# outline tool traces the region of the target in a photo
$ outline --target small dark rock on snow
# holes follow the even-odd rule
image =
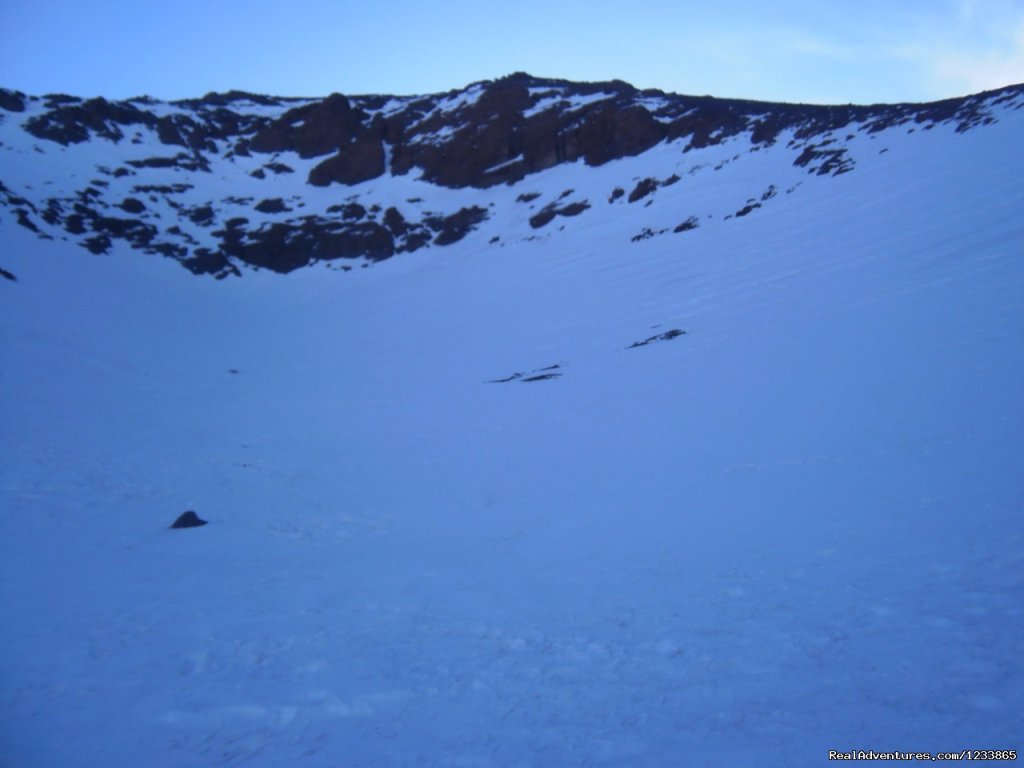
[[[687,332],[680,329],[673,329],[664,333],[649,337],[643,340],[634,342],[626,349],[631,349],[641,347],[659,341],[668,341],[683,335]]]
[[[560,377],[562,374],[559,370],[562,365],[557,363],[549,366],[531,371],[529,376],[522,372],[515,372],[508,376],[498,379],[490,380],[485,383],[505,383],[513,381],[530,382],[544,381]]]
[[[189,510],[179,516],[169,528],[176,529],[196,527],[206,525],[208,521],[203,520],[193,511]]]

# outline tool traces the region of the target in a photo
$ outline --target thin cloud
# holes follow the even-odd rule
[[[953,97],[1024,82],[1024,6],[1014,0],[949,0],[935,3],[926,10],[897,6],[877,9],[870,21],[849,15],[807,19],[800,22],[751,24],[686,41],[691,51],[700,50],[732,84],[745,87],[746,91],[776,98],[772,83],[787,82],[789,98],[817,101],[927,100]]]
[[[972,0],[960,0],[955,7],[954,19],[940,29],[929,30],[920,40],[898,46],[893,49],[894,57],[914,65],[920,70],[924,87],[937,96],[949,96],[992,89],[1024,82],[1024,9],[1018,5],[989,0],[983,3]]]

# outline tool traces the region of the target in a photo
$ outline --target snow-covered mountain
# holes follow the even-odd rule
[[[1024,87],[931,104],[827,107],[730,101],[515,75],[442,95],[283,99],[231,92],[173,104],[0,93],[0,555],[0,763],[22,766],[639,766],[828,765],[829,751],[906,752],[1014,749],[1024,728],[1024,674],[1021,669],[1024,479]],[[167,527],[189,508],[211,524],[179,531]]]
[[[167,104],[143,98],[120,102],[53,95],[41,98],[0,90],[4,171],[0,199],[22,225],[47,236],[76,240],[96,254],[108,252],[114,240],[177,259],[193,272],[235,276],[247,265],[286,272],[317,262],[381,260],[432,245],[449,245],[471,234],[499,247],[556,230],[568,217],[632,219],[637,240],[746,215],[781,193],[790,194],[809,176],[838,176],[882,150],[893,135],[945,127],[964,134],[1024,105],[1021,87],[927,105],[817,107],[695,98],[635,89],[621,82],[584,84],[514,75],[498,81],[476,83],[460,91],[426,97],[332,96],[319,100],[278,99],[243,93],[211,94],[202,99]],[[793,168],[765,179],[757,161],[766,155]],[[725,184],[730,165],[758,178],[754,185]],[[578,182],[567,166],[602,168]],[[725,186],[730,194],[703,203],[708,190]],[[578,188],[559,186],[557,168]],[[653,208],[642,215],[624,212],[631,207]]]

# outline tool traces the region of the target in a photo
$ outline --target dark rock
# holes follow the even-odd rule
[[[585,201],[580,201],[563,206],[559,206],[554,203],[550,204],[529,219],[530,226],[535,229],[543,227],[551,221],[557,216],[565,216],[570,217],[578,215],[590,207],[589,202]]]
[[[364,131],[363,121],[368,116],[360,110],[353,109],[348,99],[340,94],[333,94],[320,101],[288,110],[279,118],[257,132],[249,142],[249,149],[254,152],[267,153],[295,151],[303,158],[315,157],[335,152],[347,146]]]
[[[152,240],[156,233],[155,227],[135,219],[129,219],[117,217],[105,217],[94,213],[91,218],[92,231],[105,233],[115,238],[129,240],[134,246],[145,246]]]
[[[637,242],[655,237],[655,236],[666,233],[668,229],[664,229],[656,231],[650,228],[645,228],[639,233],[631,238],[631,242]]]
[[[657,341],[667,341],[676,338],[685,334],[686,332],[680,329],[673,329],[663,333],[649,337],[641,341],[634,342],[625,349],[631,349],[641,347]]]
[[[156,126],[158,138],[160,142],[166,145],[175,145],[184,147],[188,146],[179,128],[170,116],[166,116],[157,120]]]
[[[349,203],[342,205],[334,205],[330,206],[326,209],[328,213],[341,213],[346,220],[358,220],[362,219],[366,216],[367,212],[365,208],[357,203]]]
[[[440,245],[448,245],[460,240],[478,225],[488,218],[487,210],[476,206],[469,208],[464,208],[446,217],[428,217],[424,223],[437,233],[433,244]]]
[[[229,275],[240,276],[239,270],[220,252],[214,252],[204,248],[199,248],[194,251],[192,256],[181,261],[182,265],[192,273],[198,275],[212,275],[218,279],[223,279]]]
[[[489,380],[485,383],[507,383],[522,378],[523,374],[520,372],[516,372],[508,376],[493,380]]]
[[[408,230],[408,224],[400,212],[394,207],[389,207],[385,212],[383,218],[383,224],[394,236],[399,237],[405,235]]]
[[[612,160],[627,156],[635,156],[649,149],[666,137],[667,130],[642,106],[632,106],[624,108],[609,107],[597,112],[580,126],[580,154],[588,165],[601,165]]]
[[[54,109],[67,104],[77,104],[82,102],[81,98],[65,94],[56,93],[54,94],[46,94],[44,98],[44,106],[48,109]]]
[[[529,223],[532,228],[536,229],[545,226],[553,220],[557,214],[555,206],[547,206],[535,215],[529,218]]]
[[[51,226],[57,226],[61,224],[64,213],[64,207],[58,199],[54,198],[50,198],[47,202],[47,206],[41,214],[45,222]]]
[[[410,229],[399,246],[396,248],[396,252],[413,252],[429,244],[433,236],[429,229],[424,226],[420,226],[414,229]]]
[[[178,529],[198,527],[206,525],[208,521],[202,520],[195,512],[190,510],[183,513],[174,521],[170,527],[172,529]]]
[[[209,226],[214,221],[214,209],[208,204],[185,210],[185,214],[192,222],[201,226]]]
[[[127,197],[121,202],[119,207],[123,210],[129,213],[138,214],[142,213],[146,208],[144,204],[139,200],[131,197]]]
[[[188,251],[185,247],[174,243],[164,242],[152,242],[144,248],[145,253],[158,254],[181,261],[186,257]]]
[[[333,182],[351,186],[378,177],[385,172],[385,156],[383,144],[380,140],[370,137],[352,144],[310,170],[308,182],[315,186],[326,186]]]
[[[578,215],[590,207],[589,203],[586,201],[580,201],[557,208],[557,216],[573,217]]]
[[[635,202],[654,192],[659,187],[659,182],[653,178],[645,178],[638,183],[629,195],[627,199],[629,203]]]
[[[757,106],[751,102],[736,102],[728,100],[718,100],[707,96],[692,100],[693,107],[669,125],[668,138],[673,139],[690,135],[690,140],[686,149],[697,149],[718,144],[727,139],[740,133],[748,126],[749,112],[757,112]]]
[[[93,254],[101,254],[109,252],[112,244],[110,238],[106,235],[97,235],[83,241],[83,245]]]
[[[509,81],[496,81],[485,86],[478,99],[449,113],[431,111],[427,116],[417,118],[414,114],[396,115],[389,119],[387,138],[394,146],[392,173],[401,174],[415,167],[422,169],[424,179],[444,186],[461,187],[471,186],[484,187],[522,178],[531,168],[531,159],[523,156],[523,148],[529,144],[522,112],[532,104],[526,85]],[[519,158],[520,162],[508,163]]]
[[[51,109],[24,122],[24,129],[37,138],[53,141],[65,146],[86,141],[94,134],[116,143],[125,137],[119,126],[141,124],[156,125],[156,118],[150,113],[144,112],[128,102],[109,102],[101,97],[83,102],[58,105],[54,100],[59,97],[51,97],[47,107]]]
[[[40,234],[40,231],[38,227],[31,219],[27,212],[23,209],[15,209],[14,212],[17,218],[17,223],[35,233]]]
[[[137,169],[146,168],[175,168],[192,172],[198,171],[209,172],[210,170],[208,161],[202,156],[198,154],[192,155],[185,153],[180,153],[172,157],[155,157],[138,160],[128,160],[127,164]]]
[[[284,202],[281,198],[271,198],[269,199],[264,199],[254,206],[255,210],[264,213],[279,213],[293,210],[286,206]]]
[[[447,115],[437,111],[430,114],[431,104],[417,105],[421,112],[396,114],[389,118],[388,140],[395,145],[392,173],[400,174],[418,166],[426,179],[445,186],[489,186],[517,181],[527,175],[562,163],[582,159],[592,166],[645,150],[665,137],[665,128],[642,107],[627,103],[636,91],[624,83],[579,84],[521,76],[484,83],[479,98]],[[567,101],[526,118],[523,113],[541,97],[531,97],[529,89],[543,86],[562,88]],[[612,98],[569,111],[568,96],[610,93]]]
[[[839,175],[853,169],[853,161],[849,157],[846,149],[830,149],[822,150],[817,147],[824,146],[809,144],[799,156],[794,161],[794,165],[801,167],[810,166],[807,171],[821,175]]]
[[[521,372],[516,372],[508,376],[499,379],[489,380],[484,383],[507,383],[512,381],[533,382],[548,380],[560,377],[562,374],[559,370],[562,364],[554,364],[543,368],[533,370],[529,376]]]
[[[77,235],[82,234],[86,231],[84,224],[83,216],[79,214],[73,214],[66,217],[64,221],[64,227],[66,232]]]
[[[374,222],[349,223],[309,216],[296,220],[266,224],[254,230],[245,230],[246,219],[233,219],[226,221],[224,229],[212,233],[222,239],[219,252],[223,258],[232,257],[252,265],[286,273],[314,262],[345,258],[362,258],[378,261],[391,257],[396,250],[391,232]],[[208,252],[196,253],[202,257],[204,265],[209,265],[214,255]]]
[[[193,188],[192,184],[179,183],[171,185],[137,185],[133,186],[133,191],[142,194],[152,193],[171,194],[180,194]]]
[[[0,88],[0,108],[10,112],[22,112],[26,109],[25,100],[25,94],[21,92]]]
[[[699,225],[699,220],[694,216],[690,216],[687,220],[676,226],[673,230],[674,233],[679,233],[697,228]]]

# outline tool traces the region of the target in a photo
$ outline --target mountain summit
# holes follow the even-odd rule
[[[476,231],[479,238],[512,220],[522,222],[514,236],[529,237],[571,217],[620,216],[623,208],[652,206],[664,211],[678,194],[663,189],[684,180],[681,190],[717,185],[714,172],[730,164],[745,168],[758,153],[779,156],[795,170],[737,200],[733,210],[706,210],[696,203],[665,224],[637,226],[640,239],[667,229],[683,232],[706,220],[745,215],[779,192],[814,176],[836,176],[855,170],[860,159],[878,152],[896,132],[926,132],[945,125],[959,134],[982,128],[1024,105],[1022,86],[937,103],[864,106],[807,106],[684,96],[634,88],[624,82],[580,83],[517,74],[442,94],[408,97],[331,95],[321,99],[277,98],[233,91],[168,104],[143,97],[117,102],[60,95],[37,97],[0,89],[0,203],[40,236],[73,239],[95,253],[107,252],[114,240],[176,259],[196,274],[237,275],[247,266],[286,272],[318,262],[364,263],[455,242]],[[614,167],[601,188],[560,189],[554,198],[532,186],[545,171],[572,164],[595,168]],[[523,192],[509,200],[510,187]]]

